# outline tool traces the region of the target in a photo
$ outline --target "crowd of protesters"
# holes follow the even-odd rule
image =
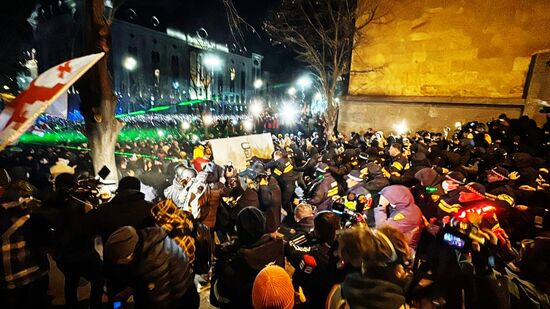
[[[50,269],[49,254],[65,277],[64,295],[68,307],[78,307],[77,289],[81,276],[91,283],[89,307],[199,308],[199,292],[210,289],[209,300],[214,307],[230,308],[550,308],[550,243],[548,230],[550,190],[550,123],[539,129],[530,118],[510,119],[503,115],[488,124],[473,122],[439,132],[420,131],[412,134],[390,135],[371,129],[347,136],[337,133],[327,135],[321,122],[291,132],[277,131],[273,117],[257,121],[255,130],[272,132],[275,151],[271,158],[253,158],[245,171],[236,171],[232,165],[215,165],[209,144],[172,135],[117,144],[117,174],[119,182],[115,193],[98,188],[86,144],[75,147],[25,145],[0,153],[0,228],[3,262],[0,267],[0,302],[3,308],[41,308],[49,306],[48,279]]]

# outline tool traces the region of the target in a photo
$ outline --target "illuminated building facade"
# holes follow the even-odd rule
[[[186,100],[201,99],[213,101],[211,108],[231,113],[244,112],[253,95],[262,89],[254,89],[254,81],[264,77],[261,67],[263,56],[253,53],[249,56],[231,53],[226,46],[202,38],[196,35],[189,35],[168,27],[166,33],[115,19],[112,29],[112,50],[111,59],[114,87],[121,100],[128,103],[128,110],[148,108],[156,104],[174,104]],[[268,87],[265,81],[262,87]]]

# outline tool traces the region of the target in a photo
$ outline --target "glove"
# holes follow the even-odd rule
[[[511,172],[509,175],[509,178],[512,180],[516,180],[520,178],[521,176],[519,175],[517,171],[513,171],[515,172]]]

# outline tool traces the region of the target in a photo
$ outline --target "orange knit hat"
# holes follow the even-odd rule
[[[291,279],[284,269],[279,266],[270,265],[261,270],[255,279],[252,291],[252,302],[255,309],[291,309],[294,305],[294,291]]]

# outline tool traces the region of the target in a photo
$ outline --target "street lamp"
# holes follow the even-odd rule
[[[128,71],[132,71],[136,69],[137,67],[137,60],[134,58],[130,56],[127,56],[123,61],[123,67]]]
[[[308,75],[304,75],[298,79],[297,83],[302,89],[303,92],[306,88],[308,88],[312,85],[312,81],[310,77]]]
[[[263,81],[261,79],[257,79],[255,80],[253,85],[255,89],[260,89],[263,85]]]
[[[295,96],[297,91],[296,92],[296,88],[292,86],[288,88],[287,93],[291,96]]]
[[[135,70],[136,69],[138,64],[136,59],[131,56],[128,56],[123,59],[123,64],[122,62],[123,67],[127,72],[127,94],[129,99],[131,100],[130,97],[130,81],[131,77],[130,76],[131,72]],[[133,111],[135,111],[135,107],[134,105]],[[130,102],[130,105],[132,105],[132,102]]]

